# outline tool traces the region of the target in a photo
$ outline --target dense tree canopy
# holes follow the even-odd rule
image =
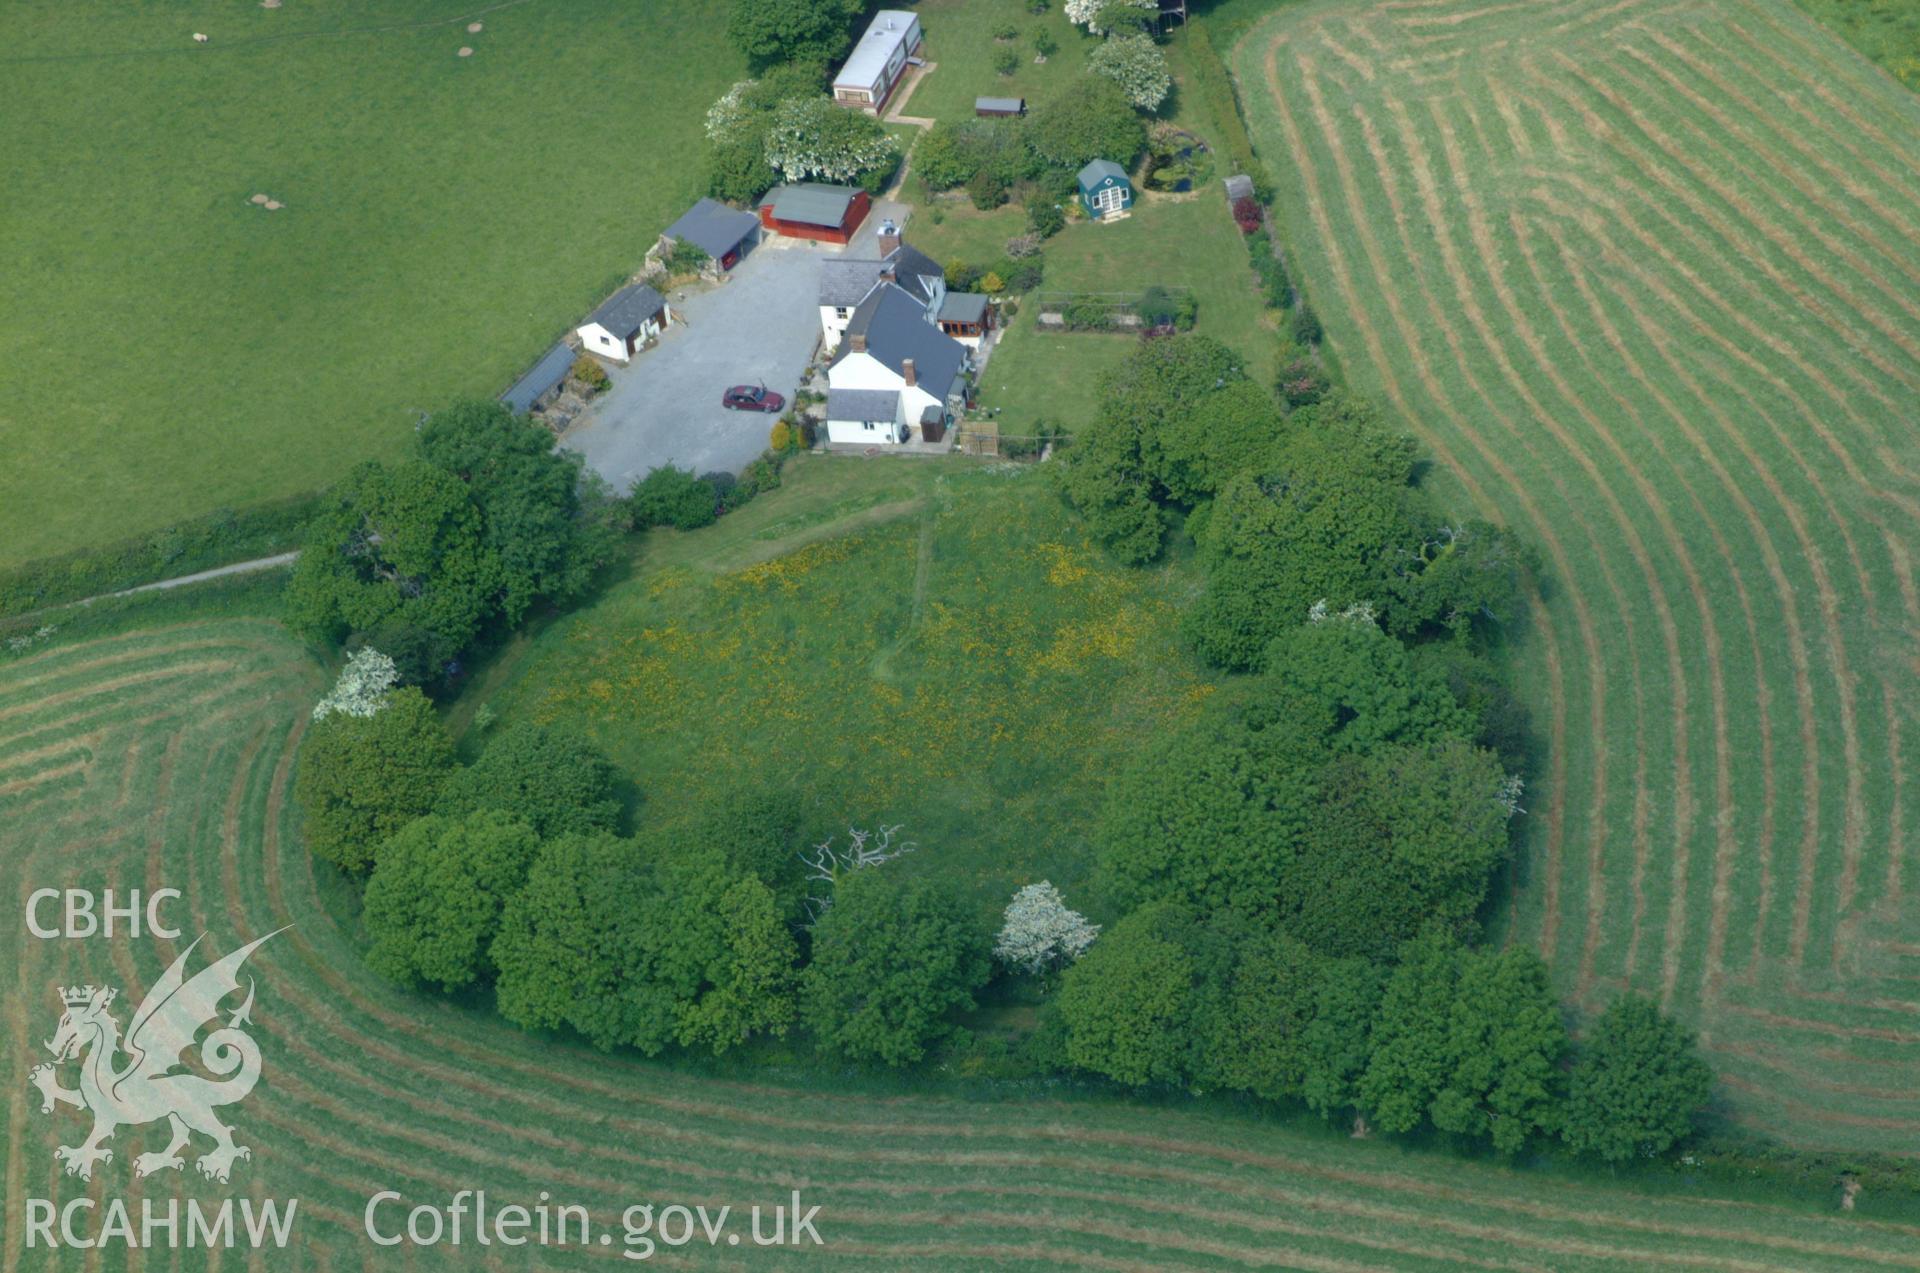
[[[1104,158],[1128,167],[1146,145],[1146,129],[1124,91],[1111,79],[1087,74],[1066,83],[1033,107],[1027,122],[1026,135],[1035,153],[1046,163],[1062,169],[1077,170],[1093,159]]]
[[[1472,713],[1458,701],[1439,665],[1420,659],[1364,617],[1331,616],[1284,630],[1269,646],[1265,660],[1268,685],[1319,731],[1335,750],[1364,753],[1383,743],[1429,743],[1472,736],[1476,725]]]
[[[457,648],[473,638],[498,591],[503,574],[497,552],[487,544],[483,520],[465,484],[456,476],[422,460],[389,465],[370,462],[359,466],[340,486],[309,528],[286,595],[290,625],[320,639],[338,640],[355,631],[371,632],[390,619],[431,634]],[[380,647],[400,659],[390,641]]]
[[[1140,110],[1151,112],[1159,109],[1174,85],[1166,56],[1150,35],[1115,35],[1105,41],[1089,55],[1087,66],[1090,73],[1109,79],[1119,87],[1128,102]]]
[[[302,750],[295,795],[302,811],[304,835],[311,853],[349,872],[362,873],[373,867],[379,846],[408,823],[432,810],[454,765],[452,742],[430,702],[414,687],[390,692],[382,709],[368,717],[336,712],[313,725]]]
[[[1556,1130],[1562,1078],[1558,1067],[1568,1041],[1539,956],[1523,947],[1490,952],[1462,949],[1451,936],[1434,928],[1407,945],[1386,984],[1374,1027],[1369,1064],[1357,1088],[1361,1102],[1383,1130],[1407,1132],[1428,1121],[1439,1130],[1491,1143],[1499,1152],[1513,1153],[1538,1136]]]
[[[468,403],[436,414],[421,428],[416,458],[389,465],[364,463],[339,485],[308,527],[286,598],[289,625],[320,640],[338,641],[358,632],[394,660],[407,680],[426,684],[439,678],[445,665],[495,617],[516,624],[535,599],[576,597],[611,553],[614,541],[606,500],[592,482],[583,483],[579,456],[555,451],[550,434],[497,403]]]
[[[733,868],[720,850],[689,846],[680,838],[657,832],[639,843],[596,835],[566,834],[544,845],[528,871],[526,884],[506,905],[494,949],[501,1011],[510,1019],[531,1027],[571,1026],[600,1047],[629,1046],[651,1055],[675,1043],[723,1052],[757,1033],[783,1033],[794,1016],[796,947],[769,888],[754,876]]]
[[[647,1004],[635,1005],[629,998],[628,972],[647,906],[657,891],[651,866],[633,842],[597,833],[565,835],[543,843],[529,868],[525,884],[506,902],[492,949],[499,1010],[508,1020],[532,1029],[571,1027],[596,1045],[607,1050],[637,1037],[636,1019],[643,1017]]]
[[[585,740],[572,733],[522,721],[491,738],[476,763],[450,777],[441,799],[441,809],[455,815],[483,809],[504,811],[528,823],[541,838],[550,838],[565,832],[616,831],[622,804],[615,794],[616,773],[608,760]]]
[[[898,145],[876,116],[843,107],[824,94],[784,101],[775,108],[764,140],[767,163],[787,181],[815,180],[868,185],[871,190],[894,169],[899,153]]]
[[[1577,1150],[1613,1163],[1661,1154],[1690,1133],[1695,1116],[1705,1106],[1711,1091],[1712,1074],[1697,1053],[1693,1037],[1682,1025],[1663,1015],[1649,998],[1625,993],[1613,1001],[1582,1042],[1578,1060],[1569,1078],[1563,1128],[1564,1139]]]
[[[991,971],[987,936],[943,888],[880,866],[845,874],[835,886],[833,904],[814,928],[811,962],[805,973],[805,1015],[818,1042],[840,1055],[897,1066],[915,1063],[950,1032],[952,1013],[973,1007],[975,991],[985,983]]]
[[[1077,435],[1062,472],[1063,489],[1088,522],[1091,532],[1123,560],[1136,565],[1159,555],[1168,521],[1163,505],[1190,505],[1212,496],[1220,484],[1274,444],[1281,416],[1270,395],[1246,378],[1238,355],[1217,341],[1203,336],[1179,336],[1150,343],[1103,377],[1096,396],[1101,406],[1093,422]]]
[[[989,173],[1005,187],[1039,175],[1043,164],[1028,143],[1022,120],[972,118],[960,120],[942,120],[926,131],[913,147],[913,170],[931,190],[942,191],[962,186],[979,173]]]
[[[864,0],[732,0],[727,23],[728,38],[757,69],[795,61],[815,60],[832,62],[844,54],[849,44],[851,23],[865,10]]]
[[[1340,428],[1316,421],[1313,427],[1294,427],[1282,447],[1261,467],[1241,471],[1224,484],[1198,537],[1208,575],[1207,591],[1187,615],[1187,629],[1197,648],[1211,661],[1233,669],[1258,669],[1275,635],[1306,620],[1316,602],[1338,610],[1381,597],[1400,557],[1421,542],[1421,512],[1407,484],[1412,472],[1412,445],[1367,427]]]
[[[1496,799],[1505,776],[1496,757],[1451,733],[1444,701],[1404,722],[1405,741],[1389,735],[1361,752],[1344,747],[1345,729],[1384,729],[1380,722],[1330,709],[1321,690],[1272,677],[1245,687],[1190,726],[1154,740],[1115,781],[1098,834],[1098,880],[1111,904],[1122,910],[1163,898],[1183,901],[1207,913],[1225,910],[1272,919],[1322,955],[1384,955],[1430,920],[1457,931],[1468,926],[1507,847],[1507,811]],[[1351,681],[1344,692],[1374,701],[1386,697]]]
[[[1441,1131],[1490,1142],[1496,1151],[1511,1155],[1538,1136],[1557,1131],[1562,1083],[1560,1063],[1569,1043],[1542,959],[1531,949],[1517,946],[1499,950],[1464,951],[1450,1015],[1447,1043],[1449,1075],[1432,1100],[1431,1121]]]
[[[366,890],[363,919],[372,942],[368,963],[376,972],[402,984],[433,983],[451,991],[491,976],[490,949],[506,899],[520,888],[539,844],[533,828],[506,813],[485,810],[460,820],[428,815],[409,824],[384,844]]]
[[[482,516],[483,543],[498,561],[498,595],[494,602],[507,623],[516,625],[535,599],[565,600],[579,595],[611,552],[613,533],[604,521],[584,516],[581,497],[583,461],[579,453],[555,448],[551,432],[496,401],[462,403],[431,415],[417,435],[419,453],[428,463],[463,480]]]
[[[1195,1004],[1195,967],[1181,940],[1194,922],[1190,913],[1171,902],[1133,910],[1097,942],[1064,980],[1058,1008],[1068,1029],[1067,1058],[1072,1064],[1132,1085],[1181,1081],[1188,1074],[1190,1059],[1189,1028]]]

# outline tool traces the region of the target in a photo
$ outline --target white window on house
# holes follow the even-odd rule
[[[1096,211],[1103,213],[1120,210],[1124,196],[1124,190],[1120,187],[1115,186],[1104,189],[1097,193],[1094,200]]]
[[[841,306],[835,308],[835,316],[840,319],[845,319],[849,317],[849,307]]]

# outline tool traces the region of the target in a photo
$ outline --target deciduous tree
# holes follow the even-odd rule
[[[986,941],[954,897],[929,882],[884,870],[857,870],[839,879],[833,904],[813,929],[812,959],[804,978],[804,1015],[821,1048],[855,1060],[872,1060],[895,1066],[916,1063],[951,1031],[953,1013],[973,1007],[975,993],[991,972]]]
[[[377,973],[402,984],[433,983],[451,991],[491,976],[490,949],[506,899],[520,888],[540,842],[531,826],[502,812],[483,811],[460,820],[429,815],[410,823],[383,845],[365,894],[363,921],[372,940],[367,962]]]
[[[1025,132],[1034,151],[1042,160],[1058,168],[1077,170],[1091,160],[1101,157],[1128,167],[1146,145],[1145,127],[1121,88],[1107,77],[1086,75],[1069,82],[1033,107]]]
[[[767,161],[787,181],[817,180],[858,184],[878,173],[890,172],[898,159],[898,145],[875,116],[842,107],[824,95],[782,102],[774,111],[764,144]]]
[[[1148,34],[1114,35],[1105,41],[1088,56],[1087,67],[1090,73],[1110,79],[1118,86],[1129,103],[1137,109],[1149,112],[1157,111],[1173,87],[1165,54]]]
[[[863,0],[732,0],[727,23],[728,37],[756,68],[809,59],[832,61],[844,54],[850,40],[850,21],[864,9]]]
[[[457,815],[483,809],[501,810],[527,822],[543,840],[568,832],[614,831],[619,821],[622,806],[615,792],[617,776],[610,762],[586,740],[571,732],[523,721],[491,737],[477,762],[452,776],[440,800],[443,811]]]
[[[383,710],[366,717],[336,712],[313,725],[303,747],[294,793],[303,813],[302,829],[310,852],[350,873],[364,873],[374,865],[379,846],[409,822],[431,811],[454,765],[452,741],[433,708],[417,688],[409,687],[389,693]]]
[[[1193,961],[1181,941],[1194,921],[1190,912],[1170,902],[1139,908],[1117,923],[1064,978],[1058,1010],[1067,1030],[1066,1056],[1071,1064],[1130,1085],[1183,1081],[1187,1074],[1195,980]]]
[[[1705,1105],[1711,1092],[1712,1074],[1698,1054],[1692,1034],[1643,996],[1628,993],[1616,997],[1581,1044],[1576,1065],[1570,1075],[1562,1135],[1573,1148],[1611,1162],[1657,1156],[1691,1133],[1694,1118]]]
[[[1076,961],[1096,939],[1100,926],[1091,923],[1080,913],[1067,907],[1060,891],[1047,880],[1018,889],[1004,913],[1003,924],[993,950],[997,958],[1018,971],[1038,975]]]

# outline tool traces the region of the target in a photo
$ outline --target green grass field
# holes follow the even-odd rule
[[[691,1247],[658,1259],[704,1266],[1182,1270],[1269,1264],[1342,1273],[1373,1269],[1674,1267],[1789,1271],[1910,1267],[1920,1259],[1920,1230],[1896,1218],[1834,1213],[1831,1197],[1787,1203],[1704,1194],[1677,1176],[1624,1184],[1510,1170],[1287,1125],[1203,1103],[1131,1104],[1048,1090],[930,1094],[843,1077],[826,1084],[764,1070],[750,1080],[612,1055],[512,1031],[479,1006],[400,992],[369,975],[343,890],[313,867],[299,842],[288,789],[309,708],[327,677],[309,653],[267,620],[184,618],[170,600],[169,623],[45,647],[0,666],[0,868],[10,898],[36,887],[179,887],[181,940],[30,940],[18,904],[0,910],[0,938],[13,963],[4,1049],[13,1097],[3,1103],[6,1268],[33,1271],[80,1267],[79,1252],[23,1249],[26,1199],[147,1199],[298,1198],[293,1247],[261,1256],[109,1248],[85,1255],[91,1269],[622,1268],[612,1250],[375,1249],[362,1234],[362,1212],[378,1189],[440,1206],[458,1189],[487,1189],[495,1207],[539,1198],[581,1204],[617,1241],[622,1210],[641,1201],[745,1209],[803,1191],[827,1246],[788,1255]],[[131,1157],[158,1143],[159,1128],[122,1129],[91,1186],[59,1173],[52,1150],[85,1134],[79,1113],[42,1114],[23,1080],[59,1016],[58,984],[113,984],[120,1022],[193,936],[219,954],[287,924],[246,966],[258,985],[251,1020],[265,1060],[262,1084],[226,1114],[253,1154],[226,1188],[177,1172],[134,1181]],[[789,514],[795,543],[821,543],[824,487],[803,487],[754,505],[766,519],[731,539],[736,563],[791,544],[771,536]]]
[[[1193,583],[1181,568],[1134,572],[1107,562],[1039,469],[965,461],[885,464],[831,457],[795,463],[777,500],[753,504],[709,533],[655,536],[641,572],[540,636],[488,700],[506,721],[521,716],[583,728],[643,791],[645,820],[668,820],[757,784],[795,787],[826,829],[900,823],[921,848],[905,866],[963,882],[990,917],[1017,886],[1045,877],[1070,890],[1082,879],[1107,777],[1142,738],[1196,708],[1212,685],[1177,637],[1176,612]]]
[[[1915,786],[1911,779],[1920,601],[1911,559],[1920,515],[1920,203],[1920,102],[1786,2],[1759,0],[1452,6],[1400,0],[1290,9],[1253,29],[1233,56],[1254,134],[1283,188],[1278,206],[1307,285],[1356,387],[1386,400],[1420,436],[1463,503],[1505,520],[1540,548],[1546,571],[1521,650],[1523,688],[1548,747],[1505,934],[1544,951],[1566,996],[1591,1005],[1627,984],[1654,994],[1701,1029],[1731,1118],[1798,1144],[1912,1153],[1920,1126],[1920,908],[1914,904]]]
[[[0,73],[8,84],[0,166],[8,175],[1,223],[0,432],[9,445],[0,473],[0,565],[118,539],[209,510],[322,487],[361,459],[397,453],[418,410],[498,391],[621,278],[703,185],[701,113],[742,67],[723,37],[724,0],[640,6],[609,0],[519,0],[486,8],[478,34],[465,30],[481,7],[422,0],[398,10],[366,0],[300,0],[273,11],[235,0],[126,5],[25,0],[0,10]],[[271,214],[247,202],[258,191],[286,203]]]

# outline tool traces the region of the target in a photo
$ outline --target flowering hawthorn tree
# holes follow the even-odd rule
[[[1046,880],[1018,890],[1005,911],[1003,927],[994,947],[994,956],[1015,969],[1036,975],[1077,960],[1096,939],[1100,926],[1088,923],[1084,916],[1066,906],[1058,889]]]
[[[757,113],[748,101],[748,95],[756,86],[758,81],[749,79],[735,82],[709,109],[705,117],[705,132],[710,141],[723,142],[735,138],[747,124],[753,121]]]
[[[789,182],[819,177],[832,182],[855,182],[867,174],[890,167],[898,155],[897,145],[874,116],[843,108],[824,96],[786,101],[777,108],[766,138],[766,159]]]
[[[385,706],[388,692],[400,679],[393,659],[368,646],[351,654],[333,690],[318,703],[312,712],[312,719],[319,721],[336,712],[357,717],[371,717]]]
[[[1126,97],[1136,108],[1147,111],[1157,110],[1172,88],[1172,81],[1164,52],[1145,34],[1109,38],[1088,57],[1088,71],[1114,79]]]
[[[1129,8],[1142,10],[1157,11],[1157,0],[1067,0],[1063,10],[1069,21],[1084,27],[1094,34],[1104,34],[1117,24],[1112,21],[1102,21],[1110,11]]]

